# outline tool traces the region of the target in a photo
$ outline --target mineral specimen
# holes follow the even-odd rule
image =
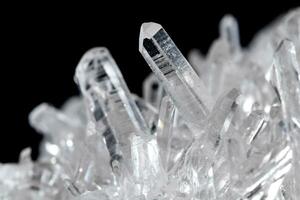
[[[300,7],[291,11],[260,32],[248,48],[242,49],[239,40],[238,26],[236,20],[228,14],[220,21],[220,36],[213,43],[206,57],[197,51],[192,51],[189,56],[190,63],[186,60],[162,26],[155,23],[145,23],[141,26],[139,50],[153,72],[145,81],[143,86],[144,98],[140,98],[130,92],[116,63],[106,48],[100,47],[89,50],[80,61],[76,69],[75,78],[82,96],[73,97],[59,110],[45,103],[36,107],[29,116],[30,124],[40,133],[44,135],[37,161],[32,161],[29,147],[21,152],[19,164],[0,164],[0,199],[7,200],[27,199],[32,200],[42,199],[87,200],[214,200],[221,199],[228,200],[257,199],[272,200],[300,200],[300,118]]]

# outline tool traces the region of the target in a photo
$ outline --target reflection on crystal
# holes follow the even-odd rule
[[[230,15],[224,16],[220,23],[220,36],[212,44],[206,56],[194,49],[188,57],[193,68],[184,57],[161,25],[154,23],[144,23],[141,28],[139,50],[153,71],[146,79],[143,85],[143,99],[130,92],[116,63],[106,48],[100,47],[89,50],[80,61],[76,69],[75,78],[82,96],[71,98],[59,109],[45,103],[36,107],[29,116],[31,126],[44,135],[38,159],[32,162],[30,148],[25,149],[21,152],[18,164],[0,164],[0,199],[7,200],[27,199],[32,200],[97,200],[172,200],[243,200],[296,200],[300,199],[300,26],[300,8],[293,10],[259,33],[247,49],[241,49],[237,20]]]

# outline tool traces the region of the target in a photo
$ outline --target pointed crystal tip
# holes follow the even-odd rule
[[[109,55],[109,50],[105,47],[95,47],[90,49],[82,56],[81,60],[83,61],[84,60],[91,60],[95,58],[96,57],[102,57],[107,55],[108,53]]]
[[[139,51],[141,52],[142,50],[143,40],[146,38],[150,39],[151,38],[161,29],[162,29],[162,26],[160,24],[152,22],[146,22],[148,23],[143,23],[141,26],[139,40]]]
[[[293,42],[290,39],[286,38],[282,40],[278,45],[275,51],[276,54],[278,54],[278,52],[283,51],[287,51],[293,54],[296,54],[295,46]]]

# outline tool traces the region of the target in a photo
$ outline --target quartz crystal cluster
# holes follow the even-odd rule
[[[139,50],[153,72],[143,83],[143,99],[130,92],[116,63],[106,48],[100,47],[89,50],[81,59],[76,69],[75,80],[81,92],[81,96],[71,98],[59,109],[45,103],[36,107],[29,116],[30,123],[44,138],[40,147],[40,155],[36,161],[31,160],[30,149],[23,150],[18,164],[0,164],[0,200],[7,200],[142,200],[279,200],[300,200],[300,9],[297,8],[284,15],[258,34],[246,49],[241,49],[237,21],[229,14],[220,21],[220,36],[213,43],[205,57],[197,51],[191,52],[187,61],[162,26],[155,23],[144,23],[141,27],[139,42]]]

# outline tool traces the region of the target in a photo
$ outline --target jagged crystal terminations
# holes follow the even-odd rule
[[[143,99],[130,92],[116,63],[106,48],[95,48],[88,51],[81,59],[76,69],[75,80],[81,92],[81,96],[70,98],[59,110],[45,103],[36,107],[30,115],[30,124],[40,133],[44,135],[37,161],[31,161],[30,149],[23,150],[18,164],[0,164],[0,199],[7,200],[27,199],[32,200],[69,200],[199,200],[300,200],[300,8],[291,11],[260,32],[245,50],[240,47],[238,24],[232,16],[228,15],[220,21],[220,36],[213,43],[206,57],[196,50],[189,54],[188,60],[184,57],[161,25],[154,23],[144,23],[141,28],[139,43],[139,50],[153,72],[143,83]]]

